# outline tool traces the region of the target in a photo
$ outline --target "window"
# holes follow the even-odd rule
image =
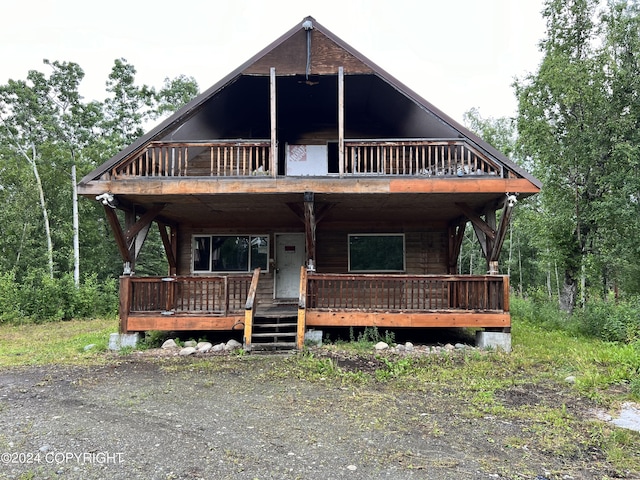
[[[404,246],[404,234],[354,234],[348,236],[349,250],[349,271],[356,272],[369,272],[373,271],[382,272],[401,272],[405,270]]]
[[[259,267],[264,271],[268,271],[268,261],[269,245],[267,236],[195,236],[193,248],[193,272],[249,272]]]

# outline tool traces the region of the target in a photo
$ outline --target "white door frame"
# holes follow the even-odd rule
[[[287,299],[297,298],[298,294],[299,278],[299,273],[300,269],[306,262],[306,240],[304,232],[282,232],[278,233],[274,233],[274,255],[275,265],[273,277],[274,283],[273,297],[275,300],[289,298]],[[293,297],[289,296],[288,297],[278,296],[278,278],[280,266],[283,262],[283,258],[278,258],[279,250],[279,240],[285,236],[296,236],[300,241],[301,249],[301,253],[296,252],[296,258],[300,258],[300,265],[297,266],[297,272],[294,277],[298,279],[296,285],[296,293]],[[293,270],[292,268],[291,275],[293,276]]]

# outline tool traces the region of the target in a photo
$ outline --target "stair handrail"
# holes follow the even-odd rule
[[[254,270],[245,306],[244,336],[244,349],[248,352],[251,348],[251,341],[253,322],[257,305],[256,295],[259,279],[261,269],[259,267]]]
[[[307,267],[301,266],[298,309],[297,326],[297,349],[301,351],[304,345],[304,341],[306,326],[306,309],[307,287]]]

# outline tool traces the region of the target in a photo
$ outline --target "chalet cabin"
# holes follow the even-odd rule
[[[245,348],[302,348],[306,329],[373,326],[388,328],[471,327],[510,335],[509,278],[499,272],[498,259],[515,201],[540,191],[539,181],[327,30],[310,16],[124,150],[83,178],[78,187],[81,195],[101,201],[125,265],[120,282],[120,333],[156,330],[243,330]],[[169,270],[164,278],[135,276],[136,260],[151,226],[160,230]],[[487,275],[457,275],[460,248],[467,223],[474,229],[487,263]]]

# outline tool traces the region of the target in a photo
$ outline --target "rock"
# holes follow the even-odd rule
[[[357,470],[357,466],[353,465],[348,465],[346,468],[351,471],[355,471]],[[385,342],[380,342],[383,343]]]
[[[173,349],[178,348],[178,347],[174,339],[168,339],[163,343],[161,348],[164,349]]]
[[[39,449],[40,452],[45,453],[47,452],[52,448],[48,445],[46,444],[39,448]]]
[[[188,356],[193,354],[197,351],[195,347],[191,346],[183,348],[182,348],[179,353],[180,356]]]
[[[205,353],[209,351],[213,346],[211,343],[207,342],[199,342],[196,346],[197,351],[201,353]]]
[[[218,352],[223,351],[225,348],[225,344],[223,343],[219,343],[221,344],[216,344],[216,345],[212,347],[211,351]]]
[[[186,347],[195,347],[197,346],[197,342],[193,340],[187,340],[189,341],[185,341],[183,346]]]
[[[570,384],[575,384],[576,380],[576,377],[574,376],[569,376],[565,378],[565,382],[569,383]]]
[[[404,346],[406,351],[412,351],[414,350],[414,346],[413,343],[409,342],[406,342]]]
[[[454,347],[456,349],[465,349],[468,347],[464,344],[460,343],[456,343]]]
[[[86,352],[87,351],[94,349],[96,346],[96,344],[88,344],[90,345],[86,345],[83,350]]]
[[[241,348],[242,344],[237,341],[233,339],[230,339],[226,344],[224,348],[224,350],[229,351],[233,351]]]
[[[446,351],[450,351],[455,350],[455,347],[451,344],[449,343],[445,345],[444,348]]]
[[[376,351],[381,351],[386,350],[390,347],[389,346],[387,343],[380,341],[374,347]]]
[[[404,352],[405,350],[405,346],[401,344],[400,344],[396,346],[395,350],[399,352]]]

